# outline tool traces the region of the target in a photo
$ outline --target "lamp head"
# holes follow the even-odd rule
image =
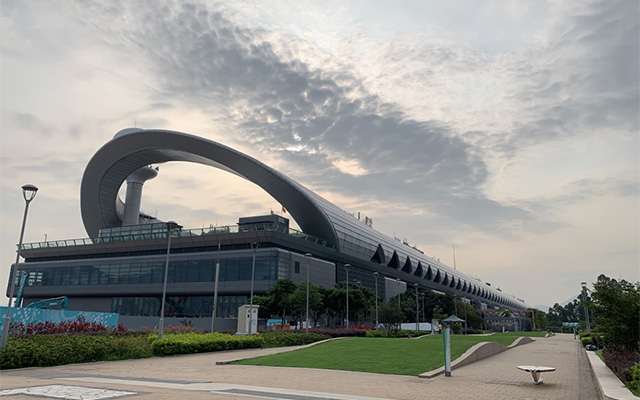
[[[311,256],[312,258],[312,254],[310,253],[306,253],[305,256],[306,257],[310,258]]]
[[[171,219],[170,221],[166,222],[167,230],[170,232],[176,229],[179,229],[183,227]]]
[[[349,264],[345,264],[344,267],[347,272],[348,272],[351,267],[351,265]]]
[[[374,272],[373,274],[375,278],[378,278],[379,274],[378,272]]]
[[[581,285],[583,289],[587,287],[587,282],[581,282]]]
[[[26,202],[28,203],[34,199],[37,193],[38,189],[35,185],[30,184],[26,184],[22,186],[23,196]]]

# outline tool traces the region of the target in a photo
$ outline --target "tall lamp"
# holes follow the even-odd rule
[[[379,274],[378,272],[374,272],[375,286],[375,307],[376,325],[376,329],[377,329],[379,324],[378,319],[378,284],[377,282]]]
[[[249,323],[248,334],[252,336],[253,314],[253,296],[254,288],[255,270],[255,266],[256,252],[258,248],[259,244],[258,242],[251,242],[251,248],[253,253],[252,260],[252,274],[251,278],[250,297]]]
[[[585,315],[585,321],[586,329],[587,333],[591,333],[590,322],[589,313],[587,305],[587,299],[586,295],[587,291],[587,282],[581,282],[582,289],[583,293],[584,311]]]
[[[35,185],[29,184],[22,185],[23,196],[25,201],[25,207],[19,240],[16,258],[13,271],[10,271],[9,284],[10,282],[10,294],[6,314],[3,319],[3,326],[0,344],[3,351],[6,347],[7,340],[11,322],[10,314],[15,286],[15,277],[18,271],[18,266],[21,253],[23,239],[27,216],[29,206],[30,202],[34,199],[37,193],[38,189]]]
[[[349,271],[351,267],[351,265],[349,264],[345,264],[344,266],[346,273],[346,327],[348,330],[349,326]]]
[[[414,283],[414,285],[416,292],[416,330],[419,330],[419,310],[418,291],[418,283]]]
[[[167,249],[165,261],[165,271],[163,285],[163,291],[159,324],[158,337],[159,340],[162,339],[164,322],[164,316],[166,293],[168,274],[171,242],[171,238],[174,231],[183,227],[179,225],[173,220],[166,222],[167,230]]]
[[[306,265],[307,273],[306,295],[306,324],[305,333],[308,333],[309,329],[308,327],[309,323],[309,277],[310,259],[313,255],[311,253],[307,253],[306,252],[305,257],[307,261]]]

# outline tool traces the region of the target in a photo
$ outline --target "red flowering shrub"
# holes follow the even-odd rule
[[[640,363],[640,353],[628,351],[620,352],[612,351],[605,348],[602,352],[603,357],[606,364],[619,378],[625,382],[628,382],[632,380],[630,369],[632,367],[637,363]]]
[[[48,321],[44,322],[30,323],[26,326],[22,323],[12,324],[11,333],[15,335],[33,335],[52,334],[75,333],[99,333],[107,331],[107,327],[100,323],[96,322],[83,322],[75,320],[77,321],[63,321],[59,323],[56,323]],[[126,330],[123,324],[119,324],[115,330],[115,332],[122,332]]]

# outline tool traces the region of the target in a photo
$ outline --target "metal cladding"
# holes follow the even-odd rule
[[[262,188],[281,204],[295,220],[304,232],[336,244],[338,251],[345,256],[360,259],[364,264],[375,263],[387,268],[389,276],[399,277],[436,290],[441,290],[493,306],[520,309],[528,308],[524,302],[501,292],[426,255],[419,250],[380,233],[345,211],[276,170],[251,157],[219,143],[189,134],[166,130],[128,128],[119,132],[95,153],[84,171],[81,187],[81,211],[84,225],[89,237],[97,237],[99,229],[121,226],[124,206],[117,193],[123,182],[135,171],[145,166],[172,161],[184,161],[202,164],[218,168],[242,177]]]

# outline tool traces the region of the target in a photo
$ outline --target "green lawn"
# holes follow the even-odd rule
[[[315,368],[417,376],[424,372],[432,370],[444,365],[443,344],[442,335],[434,335],[416,339],[392,338],[347,338],[331,341],[307,348],[278,354],[237,361],[233,364],[250,365]],[[507,346],[520,336],[544,336],[544,332],[540,334],[527,332],[509,333],[500,333],[489,336],[472,336],[452,335],[451,342],[452,360],[458,357],[471,347],[479,342],[492,341]]]

